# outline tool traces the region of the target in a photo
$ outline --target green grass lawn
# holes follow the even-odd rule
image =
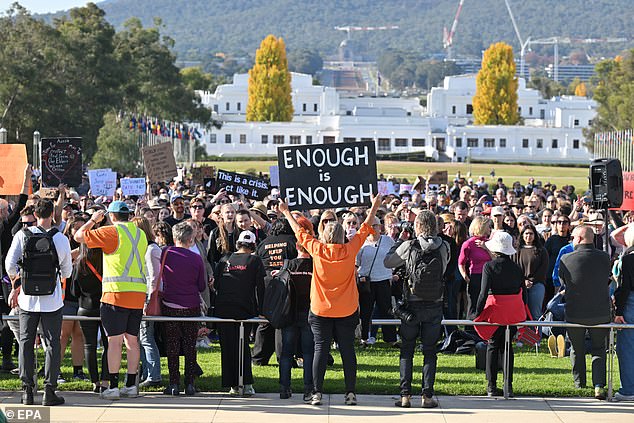
[[[533,396],[582,396],[589,397],[593,395],[592,389],[578,390],[574,388],[569,358],[551,358],[544,343],[538,354],[527,346],[515,351],[514,391],[516,395]],[[358,366],[357,392],[367,394],[398,394],[399,378],[398,349],[386,346],[380,342],[370,348],[357,350]],[[439,354],[438,366],[435,389],[439,395],[485,395],[486,380],[484,372],[475,369],[475,355],[453,355]],[[220,384],[220,345],[214,342],[212,350],[198,350],[199,362],[205,373],[196,383],[198,388],[204,391],[222,391]],[[254,366],[255,388],[257,392],[279,392],[278,367],[273,357],[269,366]],[[333,351],[335,365],[327,369],[324,391],[329,393],[344,392],[343,373],[340,357],[337,351]],[[16,390],[21,388],[17,377],[2,372],[0,376],[0,390]],[[422,353],[417,352],[415,357],[414,392],[421,392]],[[69,381],[58,388],[62,390],[91,390],[91,383]],[[293,391],[303,392],[302,369],[292,369]],[[62,369],[63,376],[68,377],[73,373],[68,353]],[[614,389],[619,387],[618,365],[615,357],[614,364]],[[162,358],[162,373],[164,382],[168,381],[166,358]],[[591,382],[591,357],[587,357],[588,381]],[[500,372],[497,385],[501,388],[503,378]],[[159,391],[159,387],[148,390]],[[39,363],[44,359],[40,354]]]
[[[491,164],[475,163],[471,165],[464,163],[447,163],[396,161],[377,161],[378,173],[399,178],[407,178],[411,184],[417,175],[424,176],[430,171],[447,170],[450,182],[459,171],[465,177],[470,170],[474,180],[481,175],[485,176],[488,183],[494,183],[498,177],[502,177],[508,186],[517,180],[523,184],[527,183],[530,176],[545,183],[550,182],[560,187],[566,184],[572,184],[577,188],[577,192],[583,192],[588,184],[588,168],[557,166],[523,165],[515,164]],[[204,163],[213,166],[219,169],[241,173],[251,169],[257,172],[268,173],[270,165],[276,165],[276,161],[217,161]],[[496,176],[492,179],[489,175],[492,169],[495,169]]]

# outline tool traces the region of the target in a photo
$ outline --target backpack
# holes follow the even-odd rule
[[[283,266],[277,275],[270,280],[265,290],[262,308],[264,317],[268,320],[272,327],[279,329],[290,326],[293,322],[295,317],[295,297],[291,278],[291,274],[288,268],[288,260],[285,260]]]
[[[410,246],[408,259],[406,261],[406,271],[408,282],[404,287],[409,293],[421,299],[425,302],[432,303],[442,302],[444,290],[443,278],[446,264],[444,263],[440,252],[440,248],[424,252],[423,251],[418,240],[414,240]],[[447,248],[446,244],[443,241],[442,245]]]
[[[57,279],[59,272],[59,261],[53,239],[54,235],[58,233],[58,229],[54,228],[47,232],[44,228],[37,226],[41,233],[33,233],[27,227],[23,230],[25,241],[22,256],[18,263],[20,267],[20,275],[22,290],[26,295],[40,296],[51,295],[55,290],[57,283]]]

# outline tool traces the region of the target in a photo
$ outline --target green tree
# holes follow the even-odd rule
[[[262,121],[287,122],[293,119],[293,109],[291,93],[291,78],[288,68],[284,39],[269,35],[262,42],[256,53],[255,64],[249,72],[249,85],[248,89],[249,97],[246,114],[247,121]]]
[[[110,112],[104,118],[104,126],[100,129],[97,141],[97,151],[92,160],[91,167],[96,169],[103,168],[110,168],[114,171],[124,174],[140,174],[142,170],[142,165],[138,137],[142,136],[136,132],[129,129],[127,120],[119,118],[116,113]]]
[[[518,81],[516,75],[516,68],[513,58],[512,47],[504,43],[500,42],[490,46],[483,54],[482,67],[477,76],[476,83],[476,93],[473,99],[473,111],[475,124],[482,125],[513,125],[519,122],[518,103]]]
[[[304,49],[291,51],[288,56],[288,62],[290,71],[314,75],[323,68],[323,60],[319,53],[313,50]]]
[[[210,73],[206,73],[199,67],[188,67],[180,70],[180,74],[184,84],[189,89],[193,91],[196,90],[208,90],[213,81],[213,77]]]

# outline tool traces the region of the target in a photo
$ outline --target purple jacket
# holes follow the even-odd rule
[[[167,254],[162,275],[163,302],[176,304],[186,308],[196,308],[200,306],[200,293],[206,289],[205,269],[200,255],[187,249],[178,247],[170,247],[164,250],[163,255]]]

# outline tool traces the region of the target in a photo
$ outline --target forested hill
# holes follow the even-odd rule
[[[107,12],[107,19],[118,28],[130,17],[138,16],[146,26],[152,25],[154,17],[160,17],[165,27],[164,32],[176,41],[175,50],[181,59],[205,59],[217,52],[234,54],[247,53],[252,55],[262,39],[269,33],[284,37],[289,49],[307,48],[317,50],[324,56],[335,53],[339,44],[347,37],[345,32],[334,30],[335,26],[375,26],[398,25],[398,30],[363,32],[352,32],[351,39],[366,49],[370,56],[377,57],[389,47],[421,54],[434,54],[442,51],[442,31],[445,26],[450,28],[460,0],[174,0],[109,0],[98,4]],[[634,0],[509,0],[523,37],[542,38],[556,36],[586,38],[624,37],[634,40]],[[479,56],[493,41],[507,41],[518,50],[518,42],[503,0],[465,0],[454,42],[455,56]],[[632,46],[632,42],[625,44],[592,44],[584,47],[590,55],[613,54]]]

